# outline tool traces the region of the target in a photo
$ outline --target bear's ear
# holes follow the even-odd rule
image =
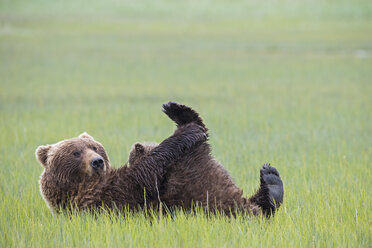
[[[51,145],[47,145],[45,146],[39,146],[36,150],[35,155],[36,157],[45,168],[47,165],[48,152],[52,146]]]
[[[83,133],[79,135],[79,138],[84,138],[93,140],[95,139],[86,132],[83,132]]]
[[[144,154],[145,150],[144,146],[140,143],[136,143],[135,146],[136,155],[137,154]]]

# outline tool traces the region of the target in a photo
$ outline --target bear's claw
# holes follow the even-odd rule
[[[279,174],[276,168],[271,166],[270,163],[266,163],[266,165],[265,163],[260,171],[261,178],[263,175],[272,174],[273,174],[279,177]]]

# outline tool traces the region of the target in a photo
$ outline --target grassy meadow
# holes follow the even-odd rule
[[[269,0],[265,1],[212,1],[208,0],[174,1],[92,1],[0,0],[0,247],[372,247],[372,2],[367,0],[341,1],[320,0],[310,1]],[[179,211],[174,216],[146,217],[142,212],[127,216],[104,213],[95,216],[88,213],[54,216],[50,213],[39,192],[38,180],[43,169],[33,156],[37,146],[76,136],[85,130],[104,145],[114,166],[119,166],[127,161],[130,147],[136,141],[161,141],[173,132],[175,126],[161,111],[161,104],[173,100],[189,105],[200,112],[210,130],[210,140],[214,155],[228,170],[247,196],[252,194],[259,185],[259,168],[268,161],[279,170],[285,186],[284,204],[276,216],[269,220],[238,217],[234,219],[218,216],[208,218],[202,213],[190,214]]]

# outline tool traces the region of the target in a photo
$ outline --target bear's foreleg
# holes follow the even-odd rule
[[[194,123],[191,123],[178,128],[174,134],[162,142],[145,158],[133,166],[129,167],[129,177],[137,190],[142,193],[146,190],[146,196],[148,200],[157,199],[159,192],[159,187],[170,164],[175,163],[193,148],[201,144],[207,140],[207,136],[204,128]]]
[[[175,102],[168,102],[167,104],[163,104],[163,112],[172,120],[176,123],[178,127],[191,123],[195,123],[203,127],[207,130],[204,123],[202,119],[196,111],[189,107],[185,105],[179,104]]]

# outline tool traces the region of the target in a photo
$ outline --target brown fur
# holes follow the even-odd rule
[[[282,184],[276,169],[266,164],[261,171],[261,186],[259,191],[253,196],[249,198],[243,197],[243,191],[238,188],[229,174],[218,161],[215,160],[210,154],[210,147],[208,143],[203,143],[185,155],[182,159],[170,166],[160,187],[159,200],[169,208],[181,206],[185,209],[191,209],[194,204],[198,204],[212,212],[217,211],[221,211],[227,214],[234,214],[237,212],[245,212],[250,214],[257,215],[262,212],[269,215],[275,211],[275,207],[279,207],[282,200]],[[177,123],[179,129],[191,122],[205,127],[203,121],[195,111],[186,106],[173,103],[169,103],[164,108],[167,115]],[[157,147],[157,143],[144,142],[146,143],[136,143],[132,148],[129,158],[129,167],[137,166],[141,160],[146,158]],[[279,187],[271,192],[267,180],[274,179],[271,183]],[[276,202],[272,202],[271,198],[275,198]]]
[[[191,209],[193,205],[197,204],[213,212],[218,211],[222,211],[226,214],[234,214],[238,211],[243,211],[255,215],[261,214],[261,207],[243,196],[243,191],[238,188],[229,174],[220,163],[210,156],[210,148],[208,144],[204,143],[195,149],[176,164],[172,165],[169,169],[161,186],[159,195],[160,200],[166,207],[171,208],[179,206],[185,209]],[[136,143],[130,152],[129,167],[137,166],[132,162],[138,162],[145,158],[156,147],[153,143],[146,142],[142,143]]]
[[[177,123],[178,127],[174,134],[159,144],[135,145],[129,167],[125,166],[118,169],[112,168],[107,155],[102,145],[85,133],[76,138],[61,141],[54,145],[40,146],[36,151],[36,157],[44,167],[40,180],[40,190],[49,207],[55,212],[73,207],[80,209],[90,209],[100,207],[112,208],[116,206],[120,209],[126,208],[133,210],[147,206],[157,205],[161,201],[168,207],[179,206],[190,210],[196,202],[210,211],[222,211],[228,214],[240,211],[256,215],[262,212],[269,216],[282,203],[283,195],[283,186],[278,173],[274,167],[265,165],[261,170],[261,183],[260,188],[256,194],[249,198],[242,197],[243,193],[235,184],[227,172],[210,154],[210,146],[207,142],[207,130],[198,113],[186,106],[173,103],[163,104],[163,111],[173,120]],[[91,164],[98,159],[102,161],[103,166],[98,169]]]
[[[39,182],[42,196],[52,211],[57,213],[62,209],[70,209],[74,207],[81,209],[89,209],[96,208],[101,206],[111,208],[113,207],[135,209],[144,207],[145,202],[153,202],[159,192],[157,187],[163,179],[169,165],[200,143],[206,140],[205,130],[196,124],[192,124],[182,129],[177,129],[173,135],[165,140],[134,168],[123,167],[116,169],[112,168],[105,150],[101,144],[85,133],[76,138],[64,140],[52,145],[37,147],[36,156],[44,168]],[[94,159],[101,159],[105,162],[103,168],[93,169],[91,164]]]
[[[152,150],[159,145],[158,143],[154,142],[144,142],[140,143],[137,143],[132,146],[130,153],[128,162],[128,166],[132,165],[137,164],[146,156],[151,153]]]

